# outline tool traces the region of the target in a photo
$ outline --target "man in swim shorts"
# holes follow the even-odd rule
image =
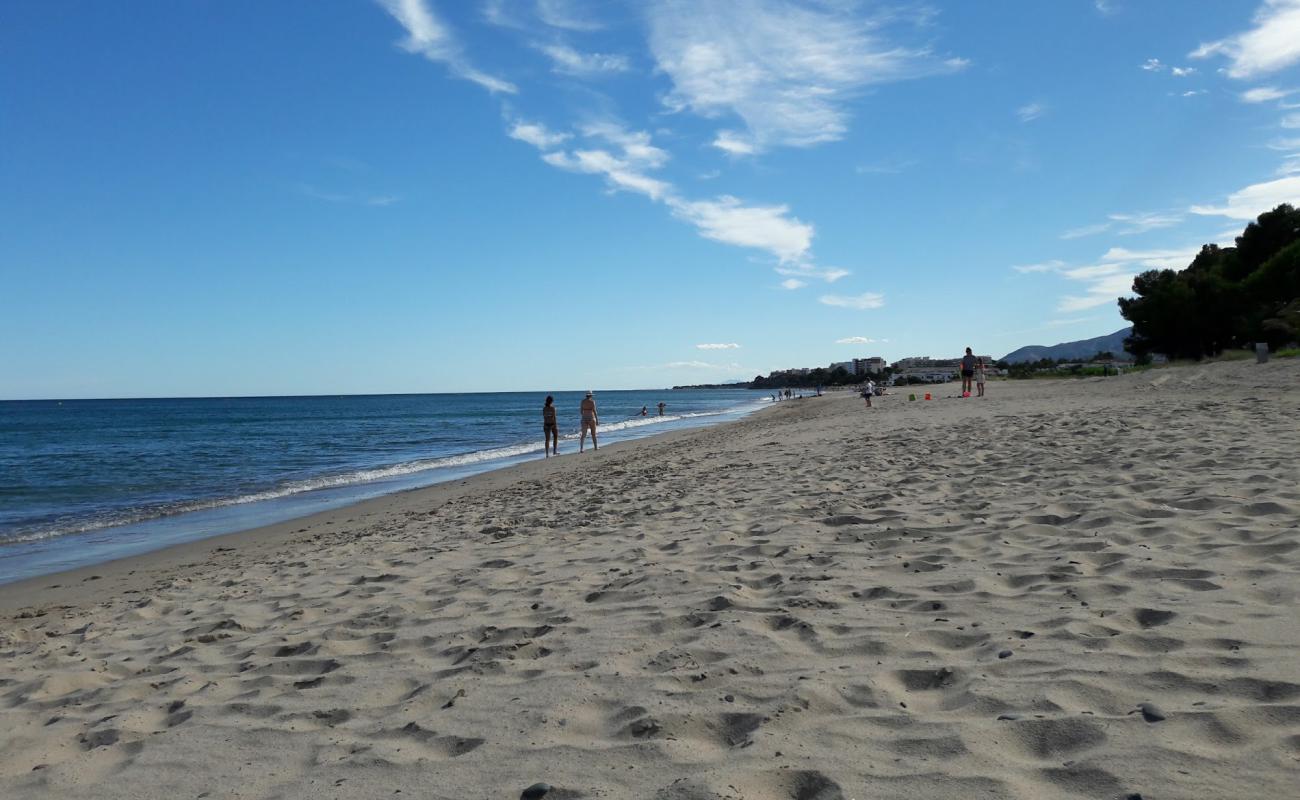
[[[594,449],[598,449],[596,431],[598,420],[596,405],[593,397],[593,393],[589,390],[580,405],[581,421],[580,452],[583,452],[587,433],[590,429]]]
[[[558,456],[558,433],[556,415],[553,396],[547,394],[542,412],[544,435],[544,447],[547,458],[553,453]]]
[[[963,396],[967,396],[971,390],[977,359],[973,354],[971,348],[967,347],[961,361],[962,390]]]

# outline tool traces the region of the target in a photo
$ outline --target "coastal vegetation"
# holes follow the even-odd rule
[[[1285,203],[1251,222],[1230,248],[1207,243],[1184,270],[1160,269],[1140,273],[1133,282],[1134,297],[1118,299],[1120,314],[1134,325],[1124,347],[1143,362],[1156,353],[1175,358],[1203,359],[1231,348],[1248,348],[1261,341],[1274,349],[1300,341],[1300,211]]]

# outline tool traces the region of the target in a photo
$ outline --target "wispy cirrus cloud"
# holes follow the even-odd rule
[[[1025,105],[1018,108],[1015,113],[1018,119],[1022,122],[1029,122],[1038,119],[1047,111],[1047,107],[1043,103],[1034,102]]]
[[[691,0],[656,0],[648,5],[649,46],[658,68],[674,85],[665,102],[672,110],[690,110],[709,119],[733,115],[744,122],[746,131],[723,130],[714,145],[733,154],[755,153],[773,145],[804,146],[840,139],[849,127],[845,100],[866,85],[957,71],[967,63],[959,59],[941,59],[925,48],[908,48],[886,38],[883,20],[866,18],[852,4],[822,3],[811,7],[770,0],[736,0],[702,3]]]
[[[536,15],[541,21],[550,26],[567,30],[582,32],[600,31],[606,26],[592,15],[592,7],[573,0],[536,0]]]
[[[870,344],[875,343],[879,340],[862,336],[852,336],[835,340],[835,344],[846,345]]]
[[[1061,234],[1059,238],[1067,240],[1085,237],[1098,234],[1106,231],[1110,229],[1112,223],[1097,223],[1067,230]]]
[[[704,343],[695,345],[695,349],[706,350],[722,350],[739,349],[742,345],[732,342],[734,343]]]
[[[828,283],[833,283],[851,274],[850,270],[834,267],[820,267],[805,263],[788,266],[782,266],[774,269],[778,274],[801,278],[822,280]]]
[[[841,295],[824,295],[819,298],[819,302],[829,306],[863,310],[876,309],[884,306],[884,294],[867,292],[862,294],[849,296]]]
[[[1164,228],[1172,227],[1183,222],[1185,216],[1182,212],[1168,211],[1152,211],[1148,212],[1116,213],[1107,214],[1108,221],[1070,229],[1060,234],[1059,239],[1068,240],[1091,236],[1110,231],[1123,235],[1133,235]]]
[[[1117,213],[1109,214],[1108,218],[1117,225],[1119,235],[1130,235],[1142,233],[1153,230],[1175,226],[1183,221],[1184,217],[1181,213],[1173,212],[1139,212],[1135,213]]]
[[[1119,297],[1131,294],[1133,279],[1140,272],[1151,269],[1180,269],[1186,267],[1200,250],[1199,245],[1190,247],[1140,250],[1112,247],[1103,254],[1098,264],[1061,270],[1060,274],[1069,280],[1081,282],[1087,286],[1083,295],[1067,295],[1058,301],[1057,310],[1064,313],[1076,312],[1116,302]]]
[[[1265,0],[1255,13],[1252,28],[1216,41],[1203,44],[1189,55],[1194,58],[1207,58],[1211,56],[1223,56],[1228,60],[1227,75],[1237,79],[1247,79],[1275,72],[1300,62],[1300,0]]]
[[[615,54],[581,52],[568,45],[563,44],[541,45],[539,50],[551,59],[553,72],[577,76],[592,76],[601,74],[625,72],[630,69],[630,64],[626,56]]]
[[[1037,264],[1011,267],[1022,273],[1052,274],[1069,281],[1082,284],[1082,292],[1074,292],[1060,297],[1056,306],[1057,312],[1070,313],[1082,311],[1113,303],[1120,297],[1131,293],[1133,279],[1140,272],[1151,269],[1180,269],[1187,266],[1201,248],[1195,247],[1136,250],[1113,246],[1105,251],[1095,263],[1071,267],[1061,260],[1053,260]],[[1067,320],[1058,324],[1069,324],[1075,320]]]
[[[434,13],[431,7],[423,0],[375,0],[407,31],[407,37],[398,43],[406,51],[421,55],[431,61],[444,64],[454,75],[473,82],[495,93],[515,94],[518,88],[510,82],[481,71],[470,64],[451,31]]]
[[[788,290],[794,290],[808,286],[807,282],[796,278],[788,278],[780,282],[781,287]]]
[[[1026,274],[1041,273],[1055,271],[1065,266],[1065,262],[1060,260],[1052,260],[1046,262],[1023,265],[1015,265],[1011,268],[1019,273]]]
[[[787,205],[753,205],[727,194],[707,199],[690,199],[682,196],[673,184],[648,174],[667,162],[669,154],[652,143],[650,133],[639,131],[629,131],[612,121],[585,124],[581,130],[585,138],[615,146],[618,152],[599,147],[543,152],[542,159],[553,166],[570,171],[603,176],[612,189],[639,193],[667,206],[674,216],[693,225],[702,237],[723,243],[768,252],[781,263],[798,265],[803,272],[816,273],[818,268],[808,263],[814,232],[813,226],[793,216]],[[556,136],[535,123],[515,122],[511,135],[522,127],[526,134],[514,136],[545,151]]]

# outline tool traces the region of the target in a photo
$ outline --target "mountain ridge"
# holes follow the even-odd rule
[[[1001,359],[1009,363],[1020,363],[1045,359],[1069,360],[1090,358],[1101,352],[1111,352],[1118,360],[1132,360],[1132,355],[1126,352],[1123,347],[1124,341],[1132,332],[1132,326],[1127,326],[1111,334],[1080,340],[1059,343],[1051,346],[1039,345],[1030,345],[1021,347],[1009,353]]]

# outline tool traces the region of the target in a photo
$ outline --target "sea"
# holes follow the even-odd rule
[[[175,544],[279,522],[393,492],[461,478],[543,456],[541,416],[543,392],[339,396],[0,401],[0,584],[98,563]],[[767,392],[723,389],[596,391],[602,445],[678,429],[712,425],[744,416],[770,402]],[[561,457],[577,458],[580,392],[556,392]]]

